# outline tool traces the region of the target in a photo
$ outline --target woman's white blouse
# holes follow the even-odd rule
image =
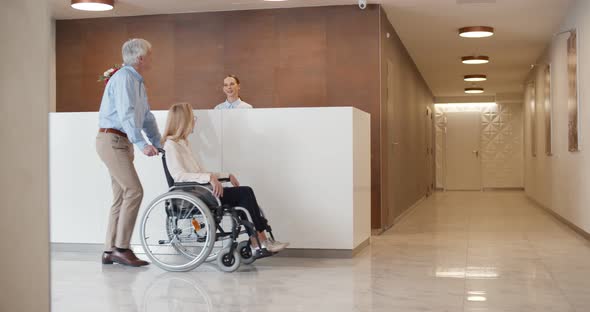
[[[197,161],[193,156],[189,144],[186,140],[181,140],[178,142],[168,139],[165,143],[163,147],[166,153],[166,161],[168,169],[175,182],[187,182],[210,183],[210,178],[212,173],[203,172]],[[220,178],[224,178],[218,174],[214,174]]]

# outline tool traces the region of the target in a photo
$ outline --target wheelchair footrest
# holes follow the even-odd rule
[[[255,259],[258,259],[272,256],[275,254],[269,251],[265,248],[261,249],[256,249],[256,250],[253,256],[254,256]]]

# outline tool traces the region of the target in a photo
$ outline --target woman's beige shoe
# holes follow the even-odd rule
[[[288,242],[283,243],[283,242],[276,241],[270,240],[266,240],[263,244],[264,247],[265,245],[267,249],[272,252],[277,252],[282,250],[286,248],[289,244]]]

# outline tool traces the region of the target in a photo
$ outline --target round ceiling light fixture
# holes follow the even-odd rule
[[[487,56],[466,56],[462,57],[462,63],[465,64],[485,64],[489,63],[489,57]]]
[[[106,11],[114,9],[114,0],[71,0],[71,7],[78,10],[89,11]]]
[[[481,38],[490,37],[494,35],[494,29],[493,27],[485,26],[471,26],[469,27],[464,27],[459,29],[459,36],[466,38]]]
[[[484,89],[479,87],[471,87],[469,88],[465,88],[465,91],[463,91],[467,94],[479,94],[484,93]]]
[[[471,75],[465,75],[464,77],[464,81],[469,82],[478,82],[485,81],[487,80],[487,76],[482,74],[475,74]]]

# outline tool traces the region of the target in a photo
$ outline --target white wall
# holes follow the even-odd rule
[[[353,205],[354,209],[353,218],[353,245],[355,248],[364,242],[367,238],[371,236],[371,214],[366,212],[363,208],[366,204],[371,202],[371,180],[370,153],[364,152],[370,149],[371,142],[370,133],[367,129],[370,129],[370,115],[357,112],[352,115],[353,133],[352,157],[353,167]]]
[[[445,133],[446,123],[445,112],[476,111],[481,112],[481,158],[482,184],[483,188],[520,188],[524,187],[523,138],[523,109],[521,103],[497,103],[497,105],[447,104],[441,105],[435,105],[436,119],[435,125],[436,129],[436,180],[437,188],[444,188],[445,160]]]
[[[0,106],[0,141],[2,145],[0,160],[0,196],[2,203],[0,210],[0,243],[3,250],[0,259],[0,311],[23,311],[38,312],[49,311],[50,302],[49,287],[48,200],[48,168],[47,117],[49,105],[49,38],[50,20],[47,1],[29,0],[2,1],[0,12]]]
[[[278,238],[291,242],[291,248],[352,249],[370,237],[370,134],[369,115],[357,109],[343,108],[302,108],[237,110],[229,111],[197,110],[198,121],[195,133],[189,138],[194,152],[208,171],[235,173],[242,184],[252,186]],[[103,243],[106,227],[108,208],[111,202],[110,180],[107,171],[95,152],[97,112],[83,113],[51,113],[50,155],[51,203],[51,241],[67,243]],[[160,157],[147,158],[136,150],[135,164],[144,188],[143,211],[151,200],[167,190]],[[166,111],[155,111],[155,115],[161,130],[165,122]],[[357,165],[367,172],[354,175]],[[132,243],[139,244],[137,228]],[[354,145],[354,137],[361,137],[363,141]],[[359,123],[353,128],[353,119]]]
[[[568,89],[566,59],[566,44],[568,35],[560,35],[553,40],[546,53],[537,63],[551,63],[552,69],[552,81],[551,86],[553,102],[553,128],[552,132],[553,146],[553,156],[545,156],[545,131],[543,97],[544,84],[540,68],[534,71],[533,76],[536,81],[536,119],[537,157],[532,157],[531,152],[531,142],[530,107],[525,104],[525,134],[526,180],[525,185],[527,195],[544,206],[550,209],[585,231],[590,233],[590,210],[587,205],[590,201],[590,137],[587,132],[590,127],[590,55],[590,2],[585,0],[578,0],[573,4],[559,30],[566,30],[577,27],[579,44],[578,55],[579,59],[578,72],[579,77],[578,86],[579,91],[581,144],[582,151],[573,153],[568,151],[568,132],[567,95]]]

